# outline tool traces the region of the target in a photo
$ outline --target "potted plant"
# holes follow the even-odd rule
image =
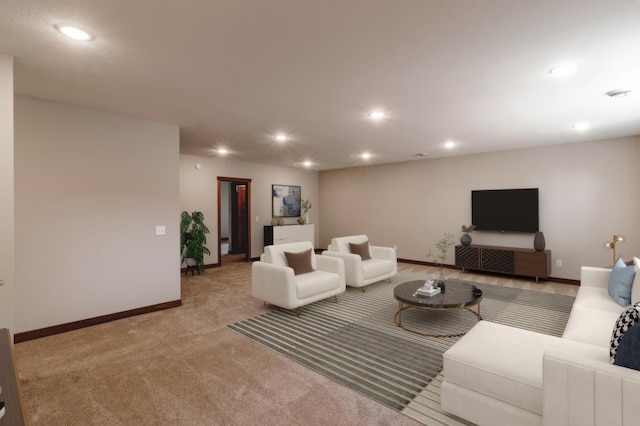
[[[206,242],[206,234],[210,233],[204,222],[204,217],[203,212],[195,211],[190,214],[186,211],[182,211],[180,224],[181,234],[181,245],[180,249],[183,263],[187,264],[196,265],[199,271],[204,270],[204,254],[210,254],[210,250],[205,246]]]
[[[448,251],[450,247],[454,245],[454,240],[453,242],[454,235],[450,233],[445,232],[443,238],[436,242],[435,247],[438,253],[434,253],[430,248],[427,253],[427,258],[433,258],[439,260],[440,274],[440,281],[444,281],[444,263],[447,257]]]
[[[303,199],[301,203],[302,214],[297,220],[300,225],[302,225],[309,222],[308,217],[308,212],[312,207],[312,203],[311,205],[310,199],[305,200]]]

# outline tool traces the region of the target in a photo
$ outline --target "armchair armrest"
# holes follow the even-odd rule
[[[317,261],[325,257],[330,258],[337,258],[342,260],[343,264],[343,272],[346,282],[351,283],[361,282],[364,280],[362,262],[360,255],[349,253],[345,253],[333,251],[323,251],[321,256],[316,257]]]
[[[254,262],[252,265],[252,295],[257,298],[266,302],[280,306],[286,309],[293,309],[298,307],[295,283],[295,277],[293,269],[289,267],[280,265],[276,265],[264,262]]]
[[[323,271],[336,273],[340,274],[344,274],[344,263],[342,259],[338,257],[333,257],[329,256],[325,257],[321,256],[317,256],[316,259],[318,269]]]
[[[581,271],[581,280],[580,285],[586,287],[596,287],[607,288],[609,279],[611,273],[611,269],[609,268],[596,267],[582,266]]]
[[[397,257],[396,250],[390,247],[374,246],[370,245],[370,251],[373,258],[389,260],[397,262]]]

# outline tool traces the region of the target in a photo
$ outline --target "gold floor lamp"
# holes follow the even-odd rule
[[[621,234],[613,234],[612,240],[604,243],[604,247],[612,250],[613,261],[611,265],[615,265],[616,261],[616,245],[624,243],[625,239],[625,236]]]

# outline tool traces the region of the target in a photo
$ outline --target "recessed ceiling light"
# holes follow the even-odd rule
[[[224,148],[221,148],[217,149],[218,154],[223,155],[224,155],[228,154],[228,150]]]
[[[371,158],[371,154],[367,152],[365,152],[361,154],[361,158],[364,160],[367,160]]]
[[[312,165],[311,161],[307,161],[309,160],[305,161],[304,160],[303,165],[306,167],[311,167]]]
[[[625,97],[631,93],[631,90],[625,89],[615,89],[617,90],[612,90],[608,92],[605,94],[611,97]]]
[[[456,143],[452,141],[448,141],[444,143],[444,147],[448,149],[451,149],[455,147]]]
[[[581,122],[574,124],[573,128],[577,131],[581,131],[580,132],[588,130],[590,127],[589,123],[585,122]]]
[[[67,36],[76,40],[87,41],[91,40],[94,38],[92,34],[79,28],[64,24],[58,24],[54,26],[59,32]]]
[[[373,111],[369,114],[369,118],[370,118],[374,120],[380,120],[384,118],[385,117],[385,113],[382,111]]]
[[[289,138],[284,134],[277,134],[275,138],[279,141],[285,141]]]

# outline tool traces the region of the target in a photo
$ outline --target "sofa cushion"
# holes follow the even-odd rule
[[[616,302],[622,306],[628,306],[631,302],[631,292],[635,274],[635,266],[627,266],[623,259],[619,258],[613,268],[609,279],[608,288],[608,293]]]
[[[613,364],[620,366],[637,370],[640,370],[640,322],[636,322],[633,326],[630,327],[620,340]]]
[[[619,345],[626,332],[634,325],[640,321],[640,303],[636,303],[624,311],[619,317],[612,331],[610,349],[610,359],[612,363],[614,363]]]
[[[312,266],[312,251],[313,250],[309,249],[304,251],[295,253],[291,252],[284,252],[285,258],[286,256],[288,266],[294,270],[294,275],[299,275],[307,273],[313,272],[314,270]]]
[[[480,321],[464,336],[443,354],[444,361],[443,374],[447,381],[532,412],[542,416],[542,367],[544,351],[550,349],[568,352],[577,356],[586,354],[607,362],[607,349],[548,335],[485,321]]]
[[[618,316],[629,305],[621,306],[610,297],[609,296],[607,287],[586,287],[580,286],[579,290],[576,296],[573,306],[578,306],[585,308],[614,313]],[[608,326],[613,326],[613,323]]]
[[[370,242],[366,241],[362,243],[354,243],[350,242],[349,244],[350,252],[354,254],[360,255],[360,256],[363,261],[371,259],[370,249],[369,247],[369,243]]]
[[[611,331],[620,315],[625,309],[617,303],[608,295],[608,291],[606,286],[580,286],[569,317],[563,336],[565,338],[586,343],[593,344],[608,350],[610,346],[611,336]]]
[[[619,307],[617,311],[609,311],[599,310],[574,304],[562,338],[589,344],[603,348],[608,351],[610,347],[612,329],[624,308],[620,307],[610,299],[605,290],[604,295],[604,299]],[[578,293],[582,292],[587,288],[581,288]]]

